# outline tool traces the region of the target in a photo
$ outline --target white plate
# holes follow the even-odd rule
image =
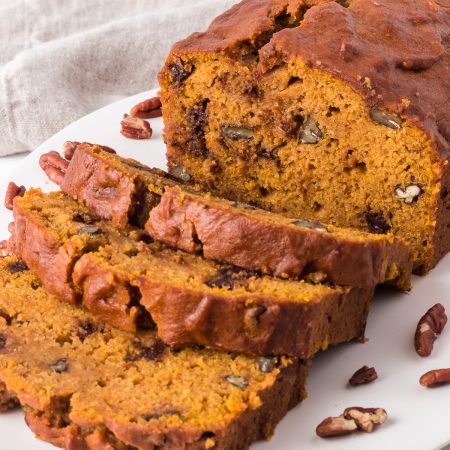
[[[316,357],[310,371],[308,386],[309,397],[282,421],[271,441],[254,444],[253,450],[294,450],[305,449],[328,450],[378,450],[383,449],[434,450],[450,441],[449,411],[450,403],[450,386],[427,390],[418,384],[419,375],[433,368],[450,367],[450,330],[445,330],[436,342],[433,354],[427,358],[420,358],[414,351],[413,338],[418,319],[433,303],[440,302],[450,308],[450,257],[446,257],[428,277],[413,279],[414,288],[411,294],[402,294],[385,289],[378,292],[369,318],[366,335],[369,340],[366,344],[352,343],[331,349]],[[45,142],[24,160],[10,178],[17,183],[51,190],[56,188],[48,181],[38,166],[39,155],[50,150],[60,150],[66,140],[86,141],[111,146],[124,156],[132,157],[149,165],[165,168],[164,146],[161,137],[162,119],[151,119],[154,134],[151,140],[136,141],[123,138],[119,132],[121,116],[136,103],[156,93],[147,92],[120,101],[80,119]],[[347,406],[383,407],[388,411],[389,420],[372,434],[361,433],[325,440],[315,436],[315,427],[324,417],[340,414]],[[35,439],[24,423],[21,412],[14,412],[0,416],[0,450],[41,450],[55,448]],[[366,364],[375,366],[380,378],[372,384],[351,388],[347,384],[348,379],[356,369]],[[7,237],[7,225],[11,219],[11,214],[2,208],[0,212],[0,238]],[[5,192],[4,182],[0,187],[0,197]]]

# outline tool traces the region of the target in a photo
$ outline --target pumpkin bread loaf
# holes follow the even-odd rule
[[[143,213],[139,215],[139,221],[135,220],[136,204],[151,215],[145,227],[154,239],[189,252],[202,251],[204,256],[230,263],[249,270],[258,270],[278,276],[296,277],[320,270],[332,283],[362,287],[372,287],[387,280],[402,290],[409,290],[412,265],[410,250],[391,234],[378,235],[343,229],[299,219],[294,220],[258,209],[251,206],[219,199],[207,194],[196,194],[192,187],[176,183],[160,172],[116,155],[102,151],[100,146],[80,144],[69,165],[61,188],[75,198],[81,200],[103,218],[110,219],[123,226],[129,222],[142,226]]]
[[[67,450],[163,450],[184,449],[188,450],[215,449],[225,450],[246,449],[255,440],[269,438],[285,413],[305,397],[306,364],[299,359],[283,357],[265,358],[250,357],[207,349],[193,348],[173,350],[162,343],[152,331],[131,334],[108,327],[87,312],[68,304],[62,304],[42,288],[39,282],[21,261],[7,258],[0,263],[0,410],[8,409],[19,402],[24,410],[26,421],[37,437]]]
[[[287,354],[306,358],[329,345],[363,337],[373,289],[333,286],[321,282],[320,273],[315,280],[285,280],[219,263],[177,250],[170,249],[157,242],[145,243],[139,230],[126,232],[112,231],[107,222],[95,221],[95,216],[89,216],[89,210],[63,193],[44,194],[38,190],[32,190],[14,201],[16,221],[14,236],[17,252],[41,278],[44,286],[54,287],[52,280],[56,275],[45,259],[54,253],[59,254],[72,247],[71,240],[78,242],[81,233],[97,242],[98,236],[105,235],[101,247],[84,245],[82,253],[65,260],[64,272],[69,274],[67,280],[77,294],[77,300],[101,320],[129,331],[148,328],[155,322],[161,339],[168,344],[201,344],[245,353],[262,355]],[[89,219],[89,234],[79,222],[80,212]],[[46,223],[35,232],[26,234],[31,224],[44,222],[43,216]]]
[[[450,10],[447,2],[435,0],[340,0],[244,0],[213,21],[206,32],[193,34],[173,46],[160,77],[169,171],[182,172],[204,188],[227,198],[252,204],[287,215],[380,233],[391,232],[405,240],[413,249],[415,272],[426,273],[450,250],[450,168],[448,162],[450,151],[450,43]]]

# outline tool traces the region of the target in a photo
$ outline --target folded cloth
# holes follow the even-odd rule
[[[0,156],[32,150],[46,139],[68,124],[90,112],[114,101],[157,86],[157,75],[172,44],[194,31],[205,29],[212,18],[224,11],[237,0],[0,0],[0,40],[2,48],[0,54]]]

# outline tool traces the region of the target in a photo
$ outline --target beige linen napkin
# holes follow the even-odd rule
[[[172,44],[194,31],[204,30],[212,19],[233,4],[237,0],[1,0],[0,5],[0,156],[33,149],[60,129],[86,114],[116,100],[157,86],[156,76]]]

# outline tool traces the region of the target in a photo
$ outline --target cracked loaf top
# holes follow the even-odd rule
[[[450,109],[448,105],[450,98],[450,0],[353,0],[336,2],[327,0],[245,0],[214,20],[206,32],[193,34],[186,39],[175,44],[167,62],[168,70],[177,71],[176,59],[181,55],[185,64],[186,53],[217,53],[239,59],[254,70],[254,77],[258,78],[282,64],[300,60],[310,67],[318,68],[348,82],[365,97],[369,107],[389,110],[408,120],[429,134],[435,141],[442,157],[448,158],[450,150]],[[195,67],[187,67],[191,72]]]

